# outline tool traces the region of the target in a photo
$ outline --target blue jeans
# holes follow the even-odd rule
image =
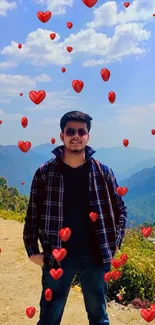
[[[81,285],[82,291],[84,297],[85,307],[87,315],[89,321],[89,325],[110,325],[108,315],[106,309],[106,295],[108,287],[107,283],[104,280],[104,273],[108,272],[110,268],[106,269],[102,266],[98,266],[94,264],[91,254],[87,254],[80,258],[68,256],[67,255],[61,263],[61,266],[64,272],[61,278],[57,280],[54,280],[49,273],[50,267],[43,266],[42,281],[42,293],[40,301],[40,316],[39,321],[36,325],[59,325],[61,321],[73,278],[76,273],[78,274],[79,281]],[[53,296],[51,301],[45,301],[44,293],[47,288],[50,288],[53,292]]]

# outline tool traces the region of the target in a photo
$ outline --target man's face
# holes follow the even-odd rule
[[[61,139],[64,143],[64,145],[67,151],[77,154],[80,153],[85,150],[85,148],[89,140],[90,136],[88,133],[87,124],[82,122],[70,121],[71,122],[67,122],[67,124],[64,129],[64,132],[61,132],[60,137]]]

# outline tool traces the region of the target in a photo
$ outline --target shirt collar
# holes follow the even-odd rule
[[[61,158],[62,154],[64,150],[64,145],[60,146],[59,146],[55,148],[52,152],[56,157],[57,158]],[[86,146],[85,151],[86,158],[87,160],[91,159],[92,155],[97,151],[95,150],[89,146]]]

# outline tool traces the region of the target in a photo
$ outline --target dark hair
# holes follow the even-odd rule
[[[60,127],[62,132],[63,132],[65,127],[67,123],[67,122],[72,121],[76,121],[83,122],[87,124],[88,132],[90,131],[91,127],[91,123],[92,117],[91,117],[87,114],[84,113],[80,111],[73,111],[69,112],[64,115],[63,116],[60,121]]]

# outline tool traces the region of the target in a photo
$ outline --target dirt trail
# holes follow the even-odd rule
[[[41,268],[38,266],[30,262],[26,253],[22,239],[23,225],[18,222],[11,220],[4,220],[0,217],[0,247],[2,251],[0,255],[0,325],[28,325],[26,324],[36,325],[39,317],[39,304],[41,292]],[[62,321],[62,325],[84,325],[88,324],[87,316],[85,310],[82,294],[76,292],[71,288]],[[130,308],[121,307],[121,306],[113,302],[111,302],[108,306],[109,317],[112,325],[143,325],[147,323],[140,317],[140,311]],[[34,306],[37,311],[34,317],[30,320],[25,313],[25,309],[30,306]],[[155,320],[150,324],[155,325]]]

